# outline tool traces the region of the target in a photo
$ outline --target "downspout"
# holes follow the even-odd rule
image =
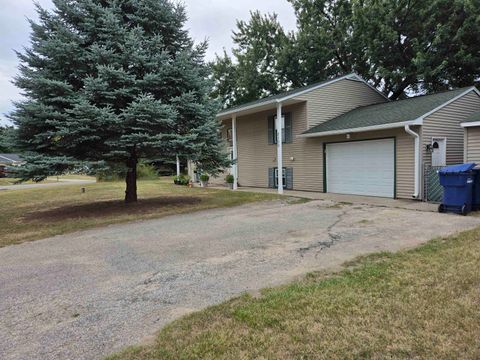
[[[411,196],[415,199],[419,199],[420,189],[420,138],[419,134],[413,131],[410,127],[410,125],[405,125],[405,132],[414,137],[415,141],[415,177],[414,194]]]

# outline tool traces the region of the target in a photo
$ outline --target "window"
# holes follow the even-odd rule
[[[282,115],[281,122],[281,128],[282,138],[282,142],[285,143],[285,117],[286,116]],[[274,129],[275,127],[274,136],[274,144],[277,144],[278,138],[277,140],[278,135],[277,128],[277,123],[276,121],[277,117],[275,114],[274,119]]]
[[[288,168],[283,168],[282,175],[283,185],[284,189],[292,190],[293,188],[293,168],[286,167]],[[278,179],[279,173],[278,168],[269,168],[268,171],[268,187],[271,188],[278,188]]]
[[[287,187],[286,170],[286,168],[283,168],[282,172],[283,188],[286,189]],[[278,179],[279,173],[278,168],[275,168],[274,171],[275,171],[274,180],[274,187],[277,188],[278,186]]]
[[[293,134],[292,127],[292,113],[286,113],[282,115],[281,124],[282,142],[288,144],[292,143]],[[270,145],[277,144],[276,118],[276,115],[272,115],[268,117],[268,142]]]

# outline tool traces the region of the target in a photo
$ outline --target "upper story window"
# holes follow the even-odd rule
[[[286,113],[282,115],[281,121],[281,125],[282,143],[292,143],[293,136],[292,131],[292,113]],[[268,144],[277,144],[278,137],[277,133],[276,124],[276,115],[268,116]]]
[[[286,116],[282,115],[281,120],[281,129],[282,139],[282,143],[285,143],[285,117]],[[273,143],[277,145],[278,139],[277,118],[277,117],[275,114],[274,119],[274,127],[275,127]]]

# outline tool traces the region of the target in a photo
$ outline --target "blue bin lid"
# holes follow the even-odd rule
[[[445,167],[440,170],[439,171],[440,174],[447,174],[460,173],[467,172],[472,170],[476,167],[476,163],[465,163],[467,164],[462,164],[449,166]]]

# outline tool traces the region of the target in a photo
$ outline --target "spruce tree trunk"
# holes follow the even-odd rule
[[[137,163],[138,161],[135,153],[133,153],[131,157],[127,162],[126,184],[125,199],[125,203],[130,203],[137,202],[138,198],[137,197]]]

